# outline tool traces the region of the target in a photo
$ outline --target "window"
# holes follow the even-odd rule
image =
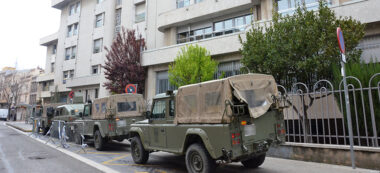
[[[164,100],[158,100],[154,102],[154,104],[152,112],[152,118],[165,118],[166,106],[166,101]]]
[[[55,63],[51,63],[51,72],[52,74],[55,70]]]
[[[211,38],[212,36],[212,27],[206,27],[208,28],[204,28],[190,31],[191,32],[185,32],[177,34],[177,44],[183,43],[196,40],[201,40],[207,38]]]
[[[121,8],[120,8],[116,10],[115,19],[115,32],[114,37],[120,32],[121,18]]]
[[[53,45],[52,48],[52,54],[56,54],[57,49],[57,45]]]
[[[69,37],[74,36],[78,34],[78,23],[74,23],[76,24],[69,25],[67,28],[67,37]]]
[[[118,102],[117,105],[117,111],[120,112],[136,111],[137,110],[136,106],[136,102]]]
[[[74,46],[72,47],[66,48],[65,51],[65,60],[75,59],[76,57],[76,53],[77,51],[76,46]]]
[[[71,56],[71,48],[66,48],[65,53],[65,60],[69,60]]]
[[[95,98],[98,98],[99,90],[97,87],[95,90]]]
[[[96,15],[95,28],[97,28],[103,26],[104,13],[103,13]]]
[[[102,39],[103,38],[94,40],[94,44],[93,51],[94,55],[96,53],[98,53],[102,51]]]
[[[67,79],[68,77],[69,72],[67,71],[63,71],[63,79]]]
[[[74,13],[75,15],[75,11],[76,7],[74,3],[73,5],[70,5],[69,8],[69,16],[73,15]]]
[[[73,46],[72,48],[71,46],[71,59],[75,59],[76,55],[76,50],[77,52],[76,47],[77,46]]]
[[[69,6],[69,16],[80,13],[80,2],[78,2]]]
[[[279,13],[283,14],[287,14],[291,15],[298,6],[302,6],[304,3],[308,10],[312,10],[318,8],[318,0],[277,0],[277,4]],[[330,4],[331,4],[331,0],[328,0],[327,3]]]
[[[73,26],[71,25],[70,24],[67,28],[67,37],[71,37],[73,33]]]
[[[170,100],[169,103],[170,107],[169,108],[169,116],[174,117],[175,113],[175,104],[174,100]]]
[[[73,25],[73,33],[74,37],[76,35],[78,35],[78,23],[74,24]]]
[[[116,3],[117,6],[122,5],[122,0],[117,0]]]
[[[196,0],[193,2],[198,3],[199,3],[203,1],[204,0]]]
[[[176,3],[177,8],[182,8],[190,5],[190,0],[177,0]]]
[[[74,78],[74,70],[70,70],[69,73],[69,78]]]
[[[84,107],[83,116],[85,116],[85,117],[90,115],[90,107],[91,106],[87,105]]]
[[[97,0],[97,4],[99,4],[105,0]]]
[[[98,74],[99,72],[99,65],[96,65],[92,66],[92,72],[90,73],[94,74]]]
[[[106,112],[106,103],[102,102],[104,103],[101,103],[101,112],[104,113]]]
[[[135,8],[135,23],[137,23],[145,21],[145,3],[144,3],[137,5]]]
[[[224,78],[232,76],[241,74],[240,69],[242,66],[241,62],[239,61],[232,61],[230,62],[225,62],[219,63],[217,72],[216,73],[214,76],[215,79],[217,79],[221,77],[225,77]]]
[[[162,72],[157,72],[156,83],[156,94],[163,93],[164,93],[168,90],[172,90],[176,89],[176,87],[172,85],[170,85],[168,78],[168,71],[160,71]]]

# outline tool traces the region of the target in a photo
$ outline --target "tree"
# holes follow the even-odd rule
[[[19,100],[19,98],[21,91],[22,85],[21,85],[19,80],[16,77],[16,72],[8,74],[3,78],[5,79],[1,81],[0,87],[0,91],[1,91],[6,102],[6,105],[9,111],[8,112],[8,118],[12,118],[9,116],[11,112],[11,107],[17,105]]]
[[[292,16],[283,16],[273,9],[273,18],[272,23],[268,26],[262,27],[254,25],[246,34],[246,41],[240,40],[242,44],[241,52],[243,56],[242,63],[253,72],[270,74],[273,75],[277,82],[287,88],[298,89],[292,87],[293,83],[300,82],[309,84],[308,88],[312,89],[311,85],[321,79],[325,79],[330,80],[334,78],[333,73],[333,65],[339,65],[340,59],[340,55],[336,33],[336,29],[339,25],[344,33],[346,49],[346,54],[349,62],[360,62],[361,50],[355,48],[364,35],[364,25],[350,17],[336,17],[335,13],[327,7],[325,1],[319,1],[319,8],[315,11],[308,11],[305,5],[298,7]],[[316,96],[299,94],[301,102],[304,104],[302,110],[297,110],[297,107],[287,100],[299,117],[304,131],[304,141],[309,143],[312,139],[306,135],[310,133],[308,110],[316,100],[326,96]],[[306,88],[301,88],[299,84],[297,87],[305,92]]]
[[[193,46],[194,45],[188,45],[190,46],[183,47],[175,59],[173,63],[169,65],[169,80],[171,84],[177,87],[190,84],[211,80],[214,78],[214,73],[216,72],[218,64],[215,60],[212,60],[209,52],[204,48],[197,45]]]
[[[246,42],[241,39],[242,47],[241,52],[243,56],[242,63],[249,68],[252,72],[272,74],[278,83],[290,88],[293,82],[301,82],[311,84],[320,79],[332,79],[332,65],[339,64],[340,60],[340,56],[336,34],[336,29],[339,25],[344,33],[347,56],[349,61],[359,62],[361,54],[361,50],[355,48],[364,35],[364,25],[350,17],[338,18],[332,10],[328,8],[324,1],[320,1],[318,10],[314,11],[308,11],[305,6],[299,6],[293,15],[282,16],[275,9],[273,12],[273,19],[271,25],[264,27],[254,26],[251,30],[246,33]]]
[[[145,40],[143,39],[141,34],[137,34],[134,30],[127,30],[124,28],[122,28],[122,32],[119,32],[113,42],[110,48],[104,47],[107,52],[105,65],[103,67],[105,71],[105,77],[108,81],[104,83],[104,86],[113,93],[123,93],[127,84],[138,84],[138,93],[142,93],[144,92],[146,72],[146,68],[141,65],[141,56],[142,52],[145,48]]]

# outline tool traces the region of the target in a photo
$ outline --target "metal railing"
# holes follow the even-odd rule
[[[313,85],[310,89],[305,83],[295,83],[289,92],[281,85],[278,86],[281,95],[286,96],[289,107],[284,110],[284,117],[286,129],[286,142],[327,144],[344,145],[349,145],[349,139],[345,109],[345,102],[344,91],[342,82],[334,84],[327,80],[320,80]],[[348,84],[350,105],[352,121],[354,144],[356,146],[379,147],[379,140],[380,131],[377,127],[380,123],[380,72],[371,77],[368,83],[368,87],[363,87],[362,83],[358,78],[351,76],[346,77]]]

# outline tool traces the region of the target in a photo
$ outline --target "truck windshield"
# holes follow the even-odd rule
[[[155,101],[154,106],[152,112],[152,118],[165,118],[166,103],[165,100],[157,100],[159,101]]]
[[[83,115],[85,116],[89,116],[90,114],[90,107],[91,106],[87,105],[84,107],[84,111]]]

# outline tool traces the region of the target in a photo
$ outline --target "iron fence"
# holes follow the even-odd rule
[[[345,145],[349,145],[349,139],[347,122],[345,109],[346,101],[342,81],[335,83],[325,80],[321,80],[310,86],[303,83],[295,83],[290,90],[280,85],[278,86],[280,94],[287,98],[283,104],[288,105],[284,110],[284,117],[286,129],[286,140],[289,142]],[[354,144],[356,146],[379,147],[379,140],[380,130],[376,127],[380,125],[380,73],[377,73],[369,79],[367,87],[363,87],[363,83],[358,78],[351,76],[346,77],[348,83],[350,108],[351,110]]]

